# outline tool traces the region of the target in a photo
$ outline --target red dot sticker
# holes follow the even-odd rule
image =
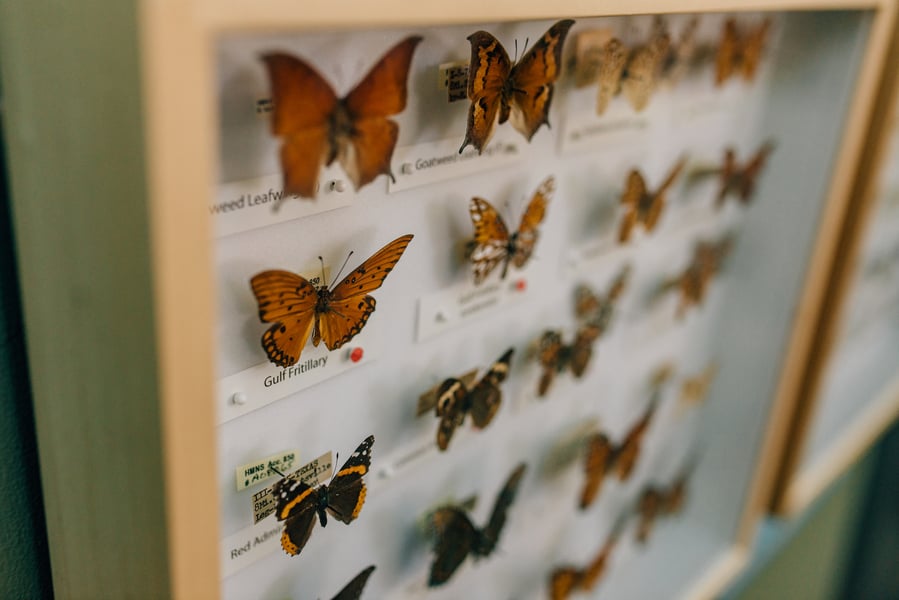
[[[515,283],[515,287],[516,291],[521,292],[522,292],[526,291],[527,287],[527,283],[526,279],[518,279]]]
[[[363,359],[364,351],[361,347],[355,347],[350,351],[349,357],[352,362],[356,363]]]

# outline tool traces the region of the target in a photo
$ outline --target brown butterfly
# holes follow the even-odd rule
[[[630,429],[621,443],[616,447],[604,433],[596,433],[588,439],[584,468],[586,479],[581,495],[579,507],[583,510],[591,506],[600,493],[605,477],[614,472],[620,482],[629,479],[638,458],[643,439],[648,429],[657,406],[657,395],[654,395],[647,409],[641,417]]]
[[[487,525],[480,530],[473,524],[465,511],[458,507],[450,506],[438,509],[429,518],[435,535],[434,556],[431,566],[428,585],[433,588],[447,582],[469,554],[476,558],[489,556],[495,550],[506,521],[508,510],[514,501],[523,476],[526,470],[526,465],[522,463],[509,475],[496,500]]]
[[[625,189],[620,199],[621,204],[625,210],[619,231],[619,241],[623,243],[628,241],[634,226],[639,223],[643,225],[647,233],[653,231],[665,205],[665,194],[674,182],[686,164],[687,159],[683,158],[675,164],[667,177],[655,192],[649,192],[644,178],[640,172],[635,169],[630,172],[627,179]]]
[[[676,514],[682,510],[686,495],[686,490],[689,472],[686,472],[680,476],[667,488],[648,486],[641,495],[637,505],[638,517],[638,523],[636,533],[636,540],[642,544],[647,541],[658,517]]]
[[[716,242],[709,242],[701,241],[696,244],[691,262],[677,280],[677,285],[680,292],[680,300],[677,312],[678,317],[682,318],[690,306],[698,306],[702,304],[712,279],[721,269],[732,248],[733,240],[731,236],[726,236]]]
[[[548,115],[554,91],[553,86],[561,71],[561,57],[565,38],[574,21],[569,19],[556,22],[522,58],[513,64],[504,48],[494,36],[482,29],[467,37],[471,45],[471,54],[467,94],[470,101],[466,133],[460,152],[469,144],[474,146],[480,154],[488,143],[498,121],[500,125],[511,119],[512,125],[529,141],[543,123],[549,126]]]
[[[660,78],[673,86],[684,77],[691,66],[697,53],[696,34],[699,22],[698,18],[693,17],[682,30],[679,42],[671,44],[662,62]]]
[[[481,380],[470,389],[461,380],[454,378],[447,379],[438,387],[435,409],[436,415],[440,420],[437,433],[437,445],[440,450],[446,450],[456,428],[462,424],[467,414],[471,415],[474,425],[479,428],[484,428],[491,422],[500,405],[502,396],[499,385],[504,381],[508,374],[510,360],[514,352],[514,348],[509,348],[490,368]]]
[[[332,600],[358,600],[360,597],[369,577],[375,569],[375,565],[371,565],[354,577]]]
[[[362,80],[344,98],[338,98],[332,88],[318,72],[304,60],[285,53],[272,53],[262,56],[268,71],[274,104],[272,133],[282,138],[280,156],[284,178],[284,193],[314,199],[321,168],[339,160],[357,191],[383,173],[393,179],[390,163],[400,128],[389,117],[404,111],[407,98],[407,79],[413,52],[422,38],[418,36],[409,36],[388,50]]]
[[[376,301],[368,293],[378,289],[400,258],[413,237],[409,233],[394,240],[379,250],[338,284],[330,289],[327,284],[317,287],[298,274],[281,270],[264,271],[254,276],[250,283],[258,304],[260,321],[274,324],[262,335],[262,346],[271,362],[284,368],[296,364],[311,332],[314,347],[323,340],[329,350],[338,349],[360,332],[375,309]]]
[[[294,556],[300,553],[311,535],[317,517],[322,527],[326,527],[329,514],[345,524],[349,524],[357,518],[364,504],[366,493],[366,487],[362,477],[369,471],[374,436],[368,436],[358,447],[329,483],[314,488],[301,481],[286,476],[274,484],[272,492],[276,500],[275,514],[278,521],[284,521],[284,528],[281,538],[282,549],[288,554]]]
[[[766,20],[740,35],[735,19],[728,19],[724,25],[716,59],[716,68],[715,79],[716,85],[720,86],[732,76],[739,73],[745,81],[754,80],[771,24],[770,18]]]
[[[619,39],[613,38],[603,48],[599,74],[599,84],[597,98],[596,111],[599,116],[604,113],[613,97],[622,92],[636,112],[640,112],[646,107],[658,80],[670,47],[670,39],[663,26],[657,21],[646,44],[632,50],[627,48]]]
[[[619,520],[605,542],[585,568],[581,569],[571,566],[565,566],[554,569],[550,577],[549,592],[551,600],[565,600],[574,592],[591,592],[599,581],[605,572],[609,558],[617,543],[623,530],[624,520]]]
[[[543,369],[538,385],[537,396],[542,397],[547,393],[557,374],[569,368],[576,379],[582,377],[588,366],[593,353],[592,345],[601,333],[596,325],[589,323],[578,329],[574,341],[569,345],[563,343],[562,336],[558,331],[550,330],[544,332],[539,341],[538,348],[538,359]]]
[[[719,191],[716,202],[717,209],[723,206],[728,195],[734,194],[742,204],[747,205],[751,200],[755,189],[756,181],[764,167],[768,157],[776,146],[771,142],[766,142],[756,153],[756,154],[741,167],[737,164],[734,150],[730,148],[725,150],[724,164],[721,170]]]
[[[614,315],[616,303],[626,287],[632,270],[628,264],[621,270],[604,295],[600,296],[595,293],[587,286],[582,284],[577,287],[575,293],[575,316],[581,321],[585,321],[598,327],[600,336],[606,331]]]
[[[469,208],[471,221],[474,228],[474,238],[469,247],[468,257],[472,264],[475,284],[480,284],[498,265],[502,264],[501,278],[505,278],[510,263],[520,269],[529,261],[539,237],[538,228],[544,219],[547,205],[553,194],[555,187],[555,179],[551,176],[541,183],[525,210],[518,229],[511,234],[499,213],[486,200],[476,197],[471,200]]]

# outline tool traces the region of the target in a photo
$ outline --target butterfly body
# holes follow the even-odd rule
[[[378,289],[398,261],[413,238],[412,234],[403,236],[387,244],[332,288],[324,285],[317,287],[300,275],[288,271],[272,270],[259,273],[252,278],[250,284],[257,301],[260,321],[274,324],[262,335],[262,346],[271,362],[284,368],[296,364],[310,334],[315,347],[323,340],[329,350],[339,349],[361,331],[376,308],[376,300],[367,293]]]
[[[336,472],[331,482],[314,488],[304,482],[287,477],[276,482],[272,491],[276,501],[276,519],[285,523],[281,538],[282,549],[289,555],[298,555],[310,537],[316,518],[323,528],[327,525],[329,515],[345,524],[349,524],[358,517],[366,497],[366,488],[363,478],[369,469],[374,436],[369,436],[357,448],[340,470]]]
[[[467,92],[470,104],[465,138],[459,152],[472,145],[481,153],[490,140],[497,125],[508,121],[529,141],[541,126],[548,123],[548,113],[552,100],[554,84],[561,71],[561,54],[565,38],[574,20],[565,20],[555,23],[519,61],[513,64],[501,43],[491,33],[481,30],[469,36],[471,51]]]
[[[388,50],[361,81],[344,98],[339,98],[325,79],[306,61],[286,53],[269,53],[262,57],[268,71],[274,103],[272,132],[282,140],[280,157],[284,178],[284,192],[307,198],[315,198],[320,169],[336,161],[341,164],[357,191],[383,173],[393,179],[390,163],[398,136],[399,126],[389,118],[405,109],[407,95],[406,82],[413,52],[422,38],[418,36],[409,36]]]
[[[450,378],[444,381],[438,389],[435,410],[436,415],[440,420],[437,433],[437,444],[440,450],[446,450],[456,428],[462,425],[467,414],[471,415],[474,425],[479,428],[484,428],[491,422],[501,403],[501,391],[499,387],[508,374],[509,364],[515,349],[510,348],[493,364],[481,380],[469,390],[460,379]]]
[[[518,268],[523,268],[532,255],[539,237],[539,227],[545,216],[547,205],[555,189],[555,177],[548,177],[538,188],[525,210],[518,228],[510,234],[508,228],[496,209],[487,201],[479,197],[472,198],[469,207],[469,214],[474,230],[474,237],[469,248],[469,259],[472,264],[475,284],[479,284],[502,263],[501,278],[505,278],[510,264]]]
[[[508,510],[514,501],[526,468],[526,464],[520,464],[509,476],[497,497],[490,517],[486,526],[480,529],[473,524],[465,511],[457,507],[451,506],[440,508],[433,513],[430,519],[435,535],[434,557],[430,569],[428,585],[434,587],[442,584],[449,580],[469,554],[477,559],[491,555],[495,550],[506,521]]]

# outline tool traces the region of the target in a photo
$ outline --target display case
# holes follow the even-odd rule
[[[899,135],[897,131],[897,50],[899,43],[893,39],[865,149],[852,194],[853,209],[846,221],[830,278],[801,394],[795,396],[795,407],[771,508],[777,513],[791,514],[803,509],[868,449],[899,415],[899,359],[895,356],[899,333],[897,317],[897,275],[899,216]]]
[[[149,242],[136,241],[150,256],[114,255],[94,286],[113,295],[125,272],[152,288],[153,332],[142,316],[131,343],[147,342],[135,358],[98,339],[101,356],[141,385],[125,406],[116,384],[97,385],[87,410],[55,404],[65,387],[102,377],[88,352],[55,356],[63,332],[53,336],[54,303],[38,302],[26,312],[32,365],[54,357],[67,367],[34,381],[55,586],[81,596],[140,587],[181,598],[418,597],[713,597],[739,572],[770,493],[784,411],[801,382],[842,224],[857,208],[850,198],[895,12],[893,1],[796,2],[603,3],[411,5],[407,3],[149,2],[140,5],[142,101]],[[65,220],[34,221],[36,207],[14,197],[25,273],[49,265],[74,300],[63,307],[81,331],[110,317],[96,308],[77,311],[79,279],[36,242]],[[117,231],[95,228],[79,242],[124,247]],[[94,434],[72,448],[59,438],[87,423]],[[91,497],[99,481],[118,486],[115,500]],[[25,300],[42,295],[42,281],[24,277]],[[34,178],[21,183],[19,199],[39,188]],[[103,221],[99,203],[79,223]],[[67,503],[66,489],[94,510]],[[92,579],[99,555],[109,567]],[[86,522],[74,539],[67,523]]]

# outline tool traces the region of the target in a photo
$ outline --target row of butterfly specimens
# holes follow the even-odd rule
[[[336,275],[348,249],[357,251],[346,266],[350,271],[386,244],[410,233],[415,235],[381,289],[372,293],[378,304],[356,341],[364,336],[366,353],[378,348],[379,357],[372,364],[328,381],[222,426],[222,461],[232,466],[281,448],[299,445],[308,459],[327,449],[348,453],[373,431],[376,437],[366,502],[356,521],[346,527],[338,523],[312,533],[304,552],[288,567],[269,567],[275,556],[231,577],[226,587],[236,597],[262,575],[274,593],[304,598],[312,584],[323,598],[379,556],[369,592],[422,594],[433,551],[415,522],[444,501],[461,501],[473,493],[480,497],[472,518],[479,527],[487,524],[496,495],[515,465],[525,461],[529,465],[497,554],[487,564],[464,567],[440,593],[452,597],[476,584],[485,597],[501,597],[515,580],[543,593],[553,548],[563,548],[562,539],[553,539],[576,509],[577,469],[569,469],[570,493],[562,494],[540,474],[540,463],[568,427],[601,410],[604,423],[622,436],[641,408],[647,369],[676,353],[674,340],[660,344],[638,362],[628,350],[627,328],[609,330],[595,346],[596,359],[580,381],[561,372],[542,402],[536,399],[537,383],[545,371],[529,348],[550,328],[570,340],[577,324],[571,308],[576,280],[565,265],[573,239],[588,239],[586,228],[597,219],[579,219],[578,208],[591,212],[595,192],[577,193],[605,186],[621,191],[628,167],[641,166],[654,189],[686,148],[680,144],[649,154],[630,150],[631,159],[612,177],[599,176],[604,169],[588,156],[559,166],[548,139],[519,167],[385,196],[370,185],[350,208],[321,214],[300,222],[287,222],[223,239],[218,246],[224,314],[221,332],[224,375],[261,361],[264,353],[259,338],[270,325],[261,325],[247,282],[266,269],[318,272],[317,255],[323,254],[330,270],[324,280],[343,280]],[[473,233],[468,207],[473,196],[491,200],[512,230],[535,192],[551,173],[557,186],[540,230],[539,244],[524,270],[529,286],[522,303],[489,313],[432,339],[415,342],[415,300],[422,294],[464,281],[471,288],[471,267],[455,249]],[[402,458],[425,438],[434,446],[438,420],[414,415],[419,393],[469,369],[491,365],[510,347],[517,349],[504,390],[504,403],[488,429],[474,434],[462,426],[446,452],[403,465]],[[633,290],[651,287],[678,272],[682,264],[671,265],[672,236],[653,252],[652,240],[665,238],[664,216],[659,230],[647,235],[639,227],[628,252],[635,255]],[[225,493],[224,530],[232,531],[246,519],[246,498]],[[595,290],[605,290],[626,261],[613,260],[587,278]],[[570,500],[556,518],[529,519],[539,505],[552,506],[558,494]],[[457,131],[455,117],[418,122],[420,130]],[[628,318],[636,320],[646,309],[639,292],[623,303]],[[693,246],[691,236],[675,243],[687,263]],[[335,46],[335,52],[344,54],[338,65],[367,62]],[[640,474],[639,466],[627,495],[643,484]],[[427,39],[450,37],[445,30],[428,31]],[[530,558],[519,554],[526,541],[535,546]],[[713,214],[714,194],[704,193],[709,214]],[[500,265],[481,285],[500,280]],[[688,367],[696,369],[709,359],[704,354]],[[720,161],[721,148],[717,146],[707,156]],[[506,282],[521,274],[512,264]],[[330,353],[331,361],[342,357],[340,350]],[[601,181],[574,183],[589,176]],[[409,128],[404,116],[400,136]],[[670,194],[672,206],[681,194]]]

